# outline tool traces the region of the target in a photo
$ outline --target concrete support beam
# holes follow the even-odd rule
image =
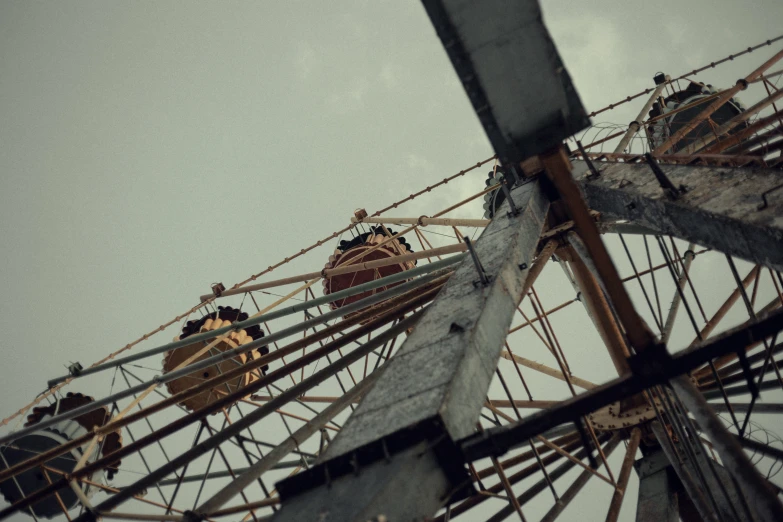
[[[420,520],[435,513],[452,494],[463,478],[459,474],[462,467],[454,442],[473,433],[500,355],[540,237],[549,203],[538,181],[533,181],[514,189],[511,194],[520,214],[511,216],[507,201],[473,247],[490,282],[482,284],[474,261],[467,255],[391,361],[314,468],[277,484],[284,505],[274,521],[317,520],[321,513],[329,513],[329,519],[363,522],[381,514],[391,520]]]
[[[634,467],[639,478],[639,486],[636,516],[636,522],[679,522],[677,493],[679,482],[664,453],[660,450],[635,462]]]
[[[649,165],[642,163],[598,163],[601,173],[598,178],[586,179],[584,175],[588,170],[583,161],[573,161],[575,178],[579,181],[590,208],[602,213],[602,218],[627,220],[633,224],[675,236],[777,270],[783,269],[783,175],[779,169],[675,165],[659,164],[660,168],[676,188],[682,185],[687,189],[676,199],[671,199],[661,187]]]

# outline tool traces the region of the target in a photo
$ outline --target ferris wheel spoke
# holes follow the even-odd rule
[[[540,480],[530,487],[523,493],[517,497],[517,501],[520,505],[524,505],[548,487],[548,480],[545,478]],[[549,472],[549,476],[553,482],[560,479],[577,464],[568,458],[567,461],[561,464]],[[487,519],[487,522],[498,522],[504,519],[510,515],[512,511],[507,507],[500,510],[492,516]],[[620,438],[615,436],[608,441],[603,449],[604,453],[611,454],[620,442]],[[584,459],[587,455],[587,451],[583,448],[574,454],[577,459]],[[552,456],[563,457],[558,453],[554,453]]]
[[[528,450],[515,457],[506,459],[501,462],[505,470],[536,458],[536,454],[545,455],[541,459],[542,465],[549,465],[564,457],[542,444],[534,449]],[[451,507],[451,517],[453,518],[470,510],[489,499],[492,495],[496,495],[503,491],[503,485],[499,482],[483,490],[491,495],[479,493],[470,497],[456,505]],[[511,485],[515,484],[535,475],[540,471],[539,463],[535,462],[506,477]],[[568,451],[576,450],[581,443],[578,439],[578,435],[571,437],[563,437],[555,441]],[[495,468],[491,466],[475,473],[474,481],[482,480],[495,476]],[[433,522],[440,522],[446,520],[443,514],[433,519]]]
[[[611,499],[608,512],[606,519],[607,522],[616,522],[619,516],[633,465],[635,460],[636,454],[640,444],[642,435],[641,430],[637,427],[632,430],[631,435],[622,464],[619,476],[612,499]]]
[[[137,441],[137,442],[133,447],[132,449],[134,450],[138,449],[147,445],[151,442],[153,442],[153,441],[149,436],[144,438],[144,442],[142,444],[142,440]],[[191,416],[187,416],[183,418],[184,420],[184,424],[182,420],[180,423],[180,426],[183,426],[195,419]],[[431,295],[430,295],[425,292],[423,295],[417,298],[420,301],[425,300],[431,298]],[[214,409],[219,409],[219,405],[220,401],[216,401],[211,407]],[[198,387],[188,390],[182,394],[193,393],[193,391],[198,389]],[[98,465],[100,465],[100,463],[93,463],[92,465],[87,467],[92,469],[96,467]],[[400,324],[404,324],[407,326],[412,320],[412,318],[409,318],[409,319]],[[291,368],[282,373],[278,372],[281,376],[286,374],[288,372],[294,368]],[[364,328],[365,329],[369,328],[371,329],[376,327],[378,327],[374,324]],[[373,343],[377,341],[379,339],[383,340],[385,338],[382,336],[377,338],[373,341]],[[171,429],[177,424],[175,423],[166,428],[170,430],[171,433]],[[336,345],[338,346],[344,342],[344,341],[340,340],[342,341],[338,341]],[[172,401],[170,402],[176,402],[177,397],[174,397]],[[344,366],[343,364],[338,361],[338,366]],[[360,332],[359,335],[361,335],[361,331],[363,329],[360,329],[356,332]],[[128,451],[128,447],[126,447],[125,449],[126,453]],[[414,300],[413,302],[414,304],[418,301]],[[157,440],[157,437],[153,437],[153,439]],[[263,379],[257,382],[261,383]],[[406,305],[409,307],[412,305]],[[182,455],[179,456],[182,457]],[[350,338],[345,338],[348,339]],[[296,342],[295,345],[297,344]],[[295,366],[297,365],[292,365]]]
[[[254,480],[280,461],[289,453],[297,448],[300,443],[319,431],[324,427],[336,416],[362,395],[370,388],[375,379],[374,374],[362,381],[337,400],[333,402],[325,409],[296,432],[291,434],[285,441],[279,444],[268,454],[245,471],[232,482],[219,491],[197,508],[197,512],[204,513],[209,513],[221,507],[240,491],[250,485]]]

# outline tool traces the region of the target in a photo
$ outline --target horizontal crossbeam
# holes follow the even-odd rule
[[[587,178],[588,168],[584,161],[574,160],[574,175],[579,181],[590,208],[601,213],[604,219],[619,219],[708,247],[777,270],[783,270],[783,180],[780,171],[772,169],[677,165],[656,165],[680,193],[673,195],[671,190],[664,190],[650,165],[645,163],[595,163],[600,169],[600,176]]]

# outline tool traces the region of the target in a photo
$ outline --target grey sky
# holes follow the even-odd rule
[[[372,211],[493,154],[420,3],[414,1],[316,2],[4,2],[0,4],[0,282],[5,297],[0,305],[3,362],[0,381],[3,416],[27,402],[72,360],[87,365],[190,307],[216,280],[231,285],[345,225],[355,207]],[[777,35],[783,26],[783,4],[780,0],[664,2],[557,1],[542,2],[546,21],[586,107],[591,111],[650,86],[656,70],[676,75]],[[766,48],[697,78],[725,88],[772,53]],[[630,104],[595,119],[626,124],[634,118],[640,104]],[[450,189],[444,203],[481,189],[485,168],[470,189]]]

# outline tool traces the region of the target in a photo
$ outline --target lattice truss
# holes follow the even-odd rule
[[[52,381],[50,389],[3,421],[1,487],[7,503],[0,517],[155,520],[267,520],[280,508],[280,481],[315,468],[364,396],[391,363],[456,270],[468,266],[480,288],[486,259],[467,251],[484,242],[483,230],[512,211],[501,165],[491,157],[370,215],[358,210],[348,225],[230,288],[218,285],[188,310],[98,362]],[[672,354],[691,353],[720,344],[735,329],[763,325],[739,346],[683,362],[677,373],[685,374],[743,446],[766,481],[779,490],[783,380],[777,330],[782,327],[783,281],[778,260],[749,260],[742,247],[727,252],[654,227],[655,223],[594,211],[590,214],[637,314]],[[580,407],[494,455],[480,453],[464,467],[470,492],[445,499],[435,520],[555,519],[562,511],[576,518],[587,496],[604,502],[607,520],[616,520],[626,492],[638,481],[631,467],[639,449],[659,444],[677,458],[699,462],[694,478],[709,509],[719,509],[718,497],[733,493],[709,486],[721,457],[667,376],[627,395]],[[561,407],[564,401],[587,397],[630,370],[624,356],[634,353],[633,334],[622,320],[627,311],[612,298],[619,289],[603,287],[598,260],[589,257],[590,241],[555,201],[547,214],[533,257],[518,269],[528,271],[484,404],[474,430],[488,433]],[[623,146],[615,149],[628,130],[598,125],[582,134],[583,148],[572,144],[573,177],[584,187],[623,177],[666,198],[698,193],[711,178],[731,176],[755,182],[739,218],[779,228],[783,134],[777,71],[748,80],[746,97],[760,100],[717,122],[708,115],[677,140],[674,113],[731,101],[726,91],[700,92],[694,100],[649,118],[649,105]],[[679,77],[629,99],[652,93],[654,103],[684,90],[689,78]],[[421,380],[437,379],[438,366],[424,361],[417,371]],[[530,181],[546,179],[546,164],[525,169]],[[707,208],[722,195],[712,192],[693,204]],[[629,498],[624,515],[633,515],[636,498]]]

